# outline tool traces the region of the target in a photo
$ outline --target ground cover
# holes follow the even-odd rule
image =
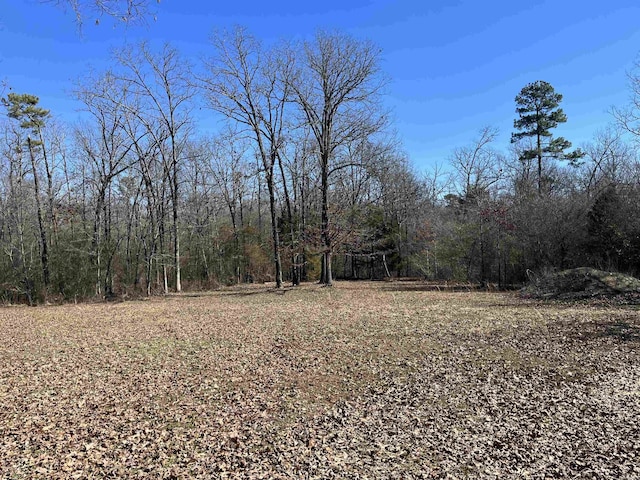
[[[515,293],[435,292],[382,283],[339,283],[333,289],[310,285],[280,293],[257,286],[112,304],[86,304],[49,307],[8,307],[0,309],[0,478],[563,478],[640,478],[640,312],[632,305],[554,303],[521,299]]]

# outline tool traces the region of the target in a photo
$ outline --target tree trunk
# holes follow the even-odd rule
[[[285,201],[287,212],[287,216],[289,227],[289,231],[291,246],[291,273],[292,285],[295,286],[299,285],[300,281],[298,272],[296,247],[295,230],[293,220],[292,206],[284,170],[280,156],[278,156],[278,162],[282,179]]]
[[[258,193],[257,203],[258,207],[258,233],[260,241],[262,240],[262,231],[263,227],[262,212],[262,184],[260,180],[260,173],[261,169],[258,163],[258,176],[257,174],[258,183],[257,187]]]
[[[386,259],[386,254],[383,253],[382,256],[383,265],[385,270],[386,276],[387,278],[391,278],[390,271],[389,271]]]
[[[537,136],[537,165],[538,195],[541,196],[542,194],[542,153],[540,133]]]
[[[303,172],[300,190],[300,228],[299,237],[303,243],[302,246],[302,252],[300,256],[299,262],[301,265],[299,272],[300,272],[300,281],[308,281],[307,268],[307,254],[305,242],[306,228],[306,194],[307,185],[305,172],[305,166],[303,163]]]
[[[166,262],[165,239],[164,214],[162,214],[159,225],[159,254],[161,261],[161,266],[162,272],[161,277],[158,282],[162,287],[163,294],[167,295],[169,293],[168,284],[168,279]]]
[[[49,240],[53,249],[54,242],[54,238],[57,242],[57,233],[55,217],[54,202],[54,194],[52,164],[50,167],[47,151],[41,129],[38,129],[39,139],[43,153],[43,158],[47,180],[47,214],[49,225]]]
[[[106,297],[113,297],[113,279],[111,266],[113,257],[117,248],[112,244],[111,231],[111,193],[111,188],[109,184],[106,188],[106,200],[103,205],[104,233],[103,243],[105,247],[104,270],[104,293]]]
[[[175,277],[175,288],[178,293],[182,291],[181,278],[180,251],[178,220],[178,209],[179,195],[178,186],[179,184],[177,176],[178,174],[177,161],[175,149],[175,139],[172,134],[172,157],[173,176],[172,195],[173,232],[174,240],[174,255]]]
[[[323,269],[320,283],[321,283],[327,286],[332,286],[331,256],[331,250],[332,248],[329,227],[328,204],[328,158],[323,158],[321,161],[321,186],[322,194],[321,217],[321,238],[323,246]],[[328,157],[328,152],[322,155]]]
[[[332,270],[332,252],[328,250],[325,254],[325,262],[326,266],[325,270],[326,280],[325,286],[333,286],[333,282],[332,277],[333,279]]]
[[[34,180],[34,189],[36,204],[38,225],[40,236],[40,250],[44,285],[46,290],[50,283],[50,275],[48,261],[48,248],[46,232],[44,225],[39,185],[38,176],[33,148],[33,143],[30,137],[27,138],[28,147]]]
[[[104,201],[104,195],[101,187],[100,189],[94,214],[93,231],[92,245],[91,250],[94,260],[94,264],[96,269],[95,274],[96,274],[95,281],[95,295],[99,297],[102,293],[102,283],[101,260],[100,224],[100,220],[103,209],[102,205]]]
[[[270,171],[266,172],[267,184],[269,193],[270,209],[271,223],[273,246],[273,250],[275,269],[276,288],[282,288],[282,269],[280,253],[279,234],[277,222],[276,207],[273,172],[273,162]]]

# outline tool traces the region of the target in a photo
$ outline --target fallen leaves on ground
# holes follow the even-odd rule
[[[199,295],[181,295],[141,302],[0,309],[0,478],[399,478],[640,478],[640,314],[631,308],[537,303],[520,300],[510,294],[420,292],[371,283],[340,283],[333,289],[309,285],[278,295],[263,288],[239,288]]]

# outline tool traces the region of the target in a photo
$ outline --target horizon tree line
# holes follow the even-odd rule
[[[496,128],[484,127],[469,145],[453,148],[447,166],[417,173],[395,137],[382,101],[387,80],[380,68],[381,53],[374,44],[337,32],[319,32],[310,41],[264,46],[243,28],[213,33],[210,56],[199,65],[188,64],[170,44],[154,50],[147,42],[114,52],[112,68],[78,79],[73,94],[86,112],[81,123],[64,125],[39,103],[37,95],[9,93],[1,100],[7,113],[1,126],[0,183],[0,299],[33,303],[48,300],[162,293],[244,282],[273,281],[277,287],[312,280],[330,286],[335,278],[370,279],[405,276],[511,286],[547,270],[587,265],[640,273],[639,168],[637,153],[639,102],[613,112],[615,123],[597,134],[590,143],[570,152],[571,142],[551,132],[568,118],[560,107],[562,96],[543,80],[526,85],[516,97],[516,119],[509,149],[498,150]],[[205,133],[201,125],[222,119],[224,127],[214,134]],[[638,97],[637,81],[631,85],[634,98]]]

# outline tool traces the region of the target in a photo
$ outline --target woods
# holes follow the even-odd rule
[[[507,2],[294,2],[183,2],[152,0],[20,0],[3,4],[0,21],[0,125],[0,477],[16,479],[87,478],[640,478],[640,357],[640,56],[636,61],[640,7],[633,2],[574,5]]]
[[[318,31],[311,40],[264,45],[243,28],[213,33],[209,50],[200,64],[191,64],[170,44],[156,49],[146,42],[115,51],[109,68],[78,79],[72,95],[84,106],[82,121],[66,124],[37,99],[38,92],[7,93],[2,102],[0,170],[0,301],[29,303],[176,292],[247,282],[275,282],[277,288],[310,280],[330,286],[334,279],[376,279],[405,276],[507,286],[522,284],[531,274],[583,266],[640,273],[640,164],[638,160],[638,71],[631,72],[632,105],[614,108],[611,120],[591,141],[574,150],[569,140],[553,134],[553,129],[572,119],[561,109],[562,95],[544,80],[528,84],[515,96],[514,125],[510,145],[498,145],[498,130],[488,125],[468,134],[468,145],[452,145],[447,163],[420,173],[405,152],[382,101],[388,81],[381,66],[381,52],[374,44],[337,32]]]

